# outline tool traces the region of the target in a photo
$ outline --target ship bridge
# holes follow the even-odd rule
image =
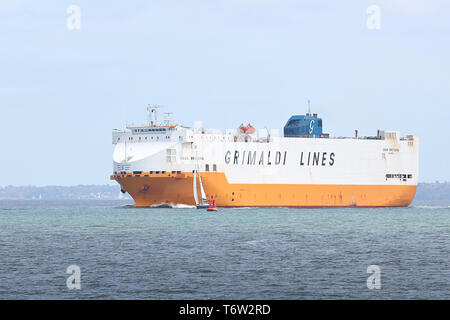
[[[131,125],[126,126],[127,131],[124,131],[116,129],[113,130],[112,141],[113,144],[123,143],[144,142],[187,142],[192,141],[192,133],[188,128],[177,124],[170,120],[170,113],[164,113],[168,116],[164,121],[159,123],[157,120],[157,110],[160,106],[151,106],[149,105],[147,109],[149,113],[148,118],[148,124],[139,126]]]

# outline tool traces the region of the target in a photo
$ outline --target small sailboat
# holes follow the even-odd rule
[[[194,170],[193,183],[193,187],[194,197],[197,209],[204,209],[209,207],[209,205],[207,202],[206,195],[203,186],[200,174],[198,170]],[[197,191],[197,183],[196,178],[198,174],[198,176],[201,194],[201,202],[199,203]]]

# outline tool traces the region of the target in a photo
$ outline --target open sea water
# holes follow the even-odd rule
[[[450,202],[416,202],[408,208],[358,209],[308,209],[260,208],[220,209],[217,213],[183,207],[170,209],[134,208],[130,202],[116,201],[0,201],[0,299],[450,299]],[[71,265],[79,265],[81,289],[69,289],[65,283],[70,275],[65,270]],[[367,279],[373,274],[366,271],[371,264],[379,267],[379,289],[368,289]]]

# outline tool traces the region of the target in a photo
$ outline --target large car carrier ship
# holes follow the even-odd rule
[[[401,138],[398,131],[378,131],[375,137],[358,137],[357,130],[354,137],[332,137],[322,131],[323,123],[317,114],[295,115],[288,120],[284,128],[284,137],[278,137],[262,130],[258,133],[251,125],[241,126],[235,130],[223,133],[198,127],[192,128],[182,126],[169,121],[157,122],[157,106],[149,107],[149,123],[143,126],[127,126],[125,131],[113,130],[112,141],[115,146],[113,157],[114,174],[110,177],[119,183],[123,192],[128,192],[138,207],[181,204],[200,205],[212,200],[220,207],[371,207],[408,206],[414,198],[418,181],[418,159],[419,141],[417,136],[411,135]]]

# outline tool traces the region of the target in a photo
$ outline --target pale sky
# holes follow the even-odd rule
[[[378,129],[399,130],[402,135],[415,134],[420,137],[420,182],[450,181],[449,159],[450,153],[450,1],[432,0],[382,0],[302,1],[286,0],[120,1],[0,1],[0,132],[2,139],[0,145],[1,185],[48,185],[107,184],[112,170],[111,130],[125,127],[126,121],[138,123],[146,120],[147,103],[162,105],[180,124],[193,125],[195,120],[203,120],[204,127],[224,129],[250,122],[257,128],[267,127],[281,130],[291,115],[305,113],[310,98],[312,110],[323,118],[324,130],[332,136],[352,136],[355,128],[363,135],[375,135]],[[71,4],[81,8],[80,29],[69,30],[67,9]],[[380,29],[367,29],[367,7],[377,5],[380,9]]]

